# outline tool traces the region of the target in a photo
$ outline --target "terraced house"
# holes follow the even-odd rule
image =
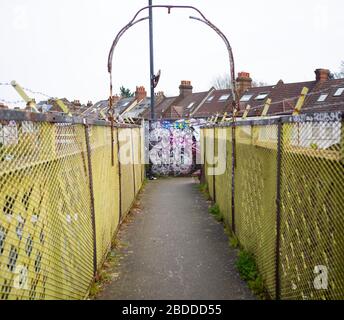
[[[240,108],[237,117],[252,117],[286,115],[294,113],[306,113],[339,111],[344,109],[344,79],[333,79],[329,70],[325,69],[316,69],[315,74],[315,79],[303,82],[285,83],[281,79],[274,85],[259,87],[252,87],[253,82],[249,73],[240,72],[236,80],[240,99]],[[204,92],[193,92],[191,81],[181,81],[178,96],[166,97],[163,92],[157,93],[155,99],[155,108],[154,112],[157,119],[208,118],[216,116],[221,117],[225,115],[230,116],[232,112],[233,98],[230,89],[217,90],[213,87]],[[137,87],[135,97],[129,99],[119,99],[116,109],[118,114],[124,119],[128,117],[150,119],[150,100],[147,96],[146,90],[142,87]],[[96,104],[95,108],[100,105],[107,107],[107,100]]]

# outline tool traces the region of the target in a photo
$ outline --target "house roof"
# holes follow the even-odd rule
[[[188,116],[193,113],[209,94],[209,90],[205,92],[193,93],[192,94],[187,96],[179,102],[176,106],[179,106],[183,108],[183,116],[189,117]]]
[[[315,112],[323,112],[340,111],[344,111],[344,82],[344,78],[340,79],[335,79],[317,83],[314,87],[312,91],[307,97],[304,105],[300,111],[304,113]],[[321,95],[324,95],[323,99],[319,99]],[[339,90],[342,88],[343,90]],[[339,93],[336,95],[334,94]],[[324,101],[317,101],[322,100]]]
[[[131,109],[123,114],[124,117],[139,118],[149,118],[150,114],[151,98],[147,97],[141,101],[135,106]],[[163,94],[156,94],[155,99],[155,105],[157,105],[165,98]]]
[[[217,114],[222,114],[227,113],[232,111],[232,107],[233,99],[232,95],[231,90],[227,89],[222,90],[214,90],[211,92],[209,92],[209,96],[207,100],[191,115],[197,117],[208,117]]]
[[[249,88],[240,96],[240,109],[237,117],[242,116],[247,106],[250,105],[249,117],[255,117],[260,116],[268,99],[271,99],[271,104],[266,115],[278,115],[291,114],[294,110],[298,100],[304,87],[309,89],[300,113],[312,112],[331,111],[344,111],[344,79],[332,79],[330,80],[297,82],[293,83],[285,83],[281,80],[275,85]],[[157,93],[155,99],[155,115],[156,119],[202,118],[208,118],[217,114],[221,116],[225,113],[231,114],[233,101],[231,90],[227,89],[221,90],[216,90],[212,88],[208,91],[194,93],[186,92],[178,96],[170,97],[166,97],[161,93]],[[125,98],[121,98],[117,96],[114,101],[115,109],[116,114],[123,117],[140,118],[150,118],[150,98],[146,97],[139,101],[135,97]],[[78,101],[71,102],[64,98],[62,100],[67,106],[72,114],[98,119],[101,118],[100,114],[107,113],[109,105],[108,100],[104,100],[97,102],[94,106],[80,104]],[[37,106],[47,112],[63,112],[54,100],[38,102]]]
[[[253,87],[248,89],[244,92],[240,98],[239,106],[240,104],[238,116],[241,116],[244,112],[246,108],[249,104],[250,110],[248,114],[248,116],[256,116],[261,115],[261,114],[263,110],[264,106],[269,98],[271,98],[271,95],[274,88],[274,86],[265,86],[261,87]],[[260,94],[267,94],[265,98],[261,99],[257,99]],[[244,102],[243,99],[244,96],[248,97]]]
[[[129,108],[136,100],[136,98],[135,97],[132,97],[128,98],[123,98],[118,101],[115,108],[115,113],[121,115],[125,112],[125,110]]]
[[[151,103],[150,98],[147,97],[140,102],[129,111],[124,112],[123,116],[128,117],[136,118],[141,117],[141,116],[144,112],[150,108]]]
[[[155,106],[155,111],[154,109],[155,114],[155,118],[160,119],[169,107],[175,102],[178,97],[165,97],[160,103]],[[145,114],[146,117],[149,117],[149,112],[148,110]]]
[[[275,86],[257,87],[251,88],[245,91],[242,96],[241,99],[245,96],[251,96],[249,100],[244,102],[240,102],[240,111],[238,115],[241,117],[248,104],[251,108],[248,114],[249,117],[260,116],[268,99],[270,98],[272,102],[269,108],[267,115],[282,115],[291,114],[294,110],[303,89],[305,87],[309,89],[305,102],[301,110],[301,113],[306,112],[335,111],[344,110],[344,93],[340,96],[334,98],[334,94],[338,88],[338,85],[342,84],[344,89],[344,79],[339,79],[335,80],[330,80],[322,82],[312,81],[292,83],[285,84],[281,79]],[[317,101],[322,93],[327,93],[328,97],[323,101]],[[264,93],[268,94],[264,99],[256,100],[257,96]]]
[[[10,108],[6,105],[0,102],[0,109],[8,109]]]
[[[109,108],[109,100],[107,99],[108,100],[103,100],[99,101],[92,106],[87,108],[88,109],[83,109],[82,115],[86,117],[88,117],[96,119],[102,118],[100,114],[101,112],[106,114]],[[135,98],[122,98],[118,96],[114,96],[113,99],[115,114],[118,115],[122,114],[125,110],[131,106],[134,101],[135,103]]]
[[[62,113],[64,112],[57,103],[55,99],[50,99],[46,101],[40,101],[37,105],[38,110],[42,112],[51,112]],[[65,98],[58,99],[63,102],[63,103],[69,110],[73,115],[79,115],[81,114],[81,110],[86,107],[87,106],[85,106],[81,104],[76,104],[72,102]]]

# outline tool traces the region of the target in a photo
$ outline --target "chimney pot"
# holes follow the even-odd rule
[[[330,79],[330,71],[328,69],[324,69],[321,68],[317,69],[315,71],[316,76],[316,80],[317,82],[321,82],[326,81]]]
[[[191,95],[193,92],[193,88],[191,84],[191,81],[182,80],[181,83],[181,85],[179,87],[180,92],[180,96],[185,97]]]
[[[238,78],[250,78],[250,73],[246,72],[239,72],[238,74]]]
[[[137,101],[141,101],[147,97],[147,93],[144,86],[138,86],[137,85],[135,94],[135,98]]]
[[[237,92],[240,98],[244,92],[248,89],[252,87],[252,80],[250,76],[250,73],[246,72],[239,72],[236,80],[237,88]]]

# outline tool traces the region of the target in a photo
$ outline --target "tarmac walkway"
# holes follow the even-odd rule
[[[241,280],[235,267],[236,251],[229,247],[228,238],[224,233],[223,226],[214,219],[208,212],[209,204],[198,189],[195,178],[165,178],[154,181],[149,181],[145,187],[141,199],[140,210],[134,212],[131,222],[122,226],[119,235],[119,240],[127,245],[120,249],[122,257],[119,265],[111,271],[113,279],[100,294],[96,299],[143,300],[172,300],[197,299],[201,300],[212,299],[220,300],[229,299],[255,299],[245,283]]]

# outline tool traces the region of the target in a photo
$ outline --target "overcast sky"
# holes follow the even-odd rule
[[[79,99],[83,102],[105,99],[109,96],[108,76],[106,67],[108,52],[115,35],[133,16],[136,11],[147,4],[149,0],[130,0],[124,1],[104,0],[0,0],[0,82],[16,80],[23,86],[57,97],[66,97],[72,100]],[[286,82],[313,80],[315,68],[323,67],[336,71],[344,57],[344,0],[290,0],[286,1],[266,0],[187,0],[153,0],[153,4],[187,4],[197,6],[206,16],[226,34],[233,48],[237,71],[248,71],[255,80],[274,84],[281,78]],[[154,9],[155,70],[162,69],[161,80],[157,89],[169,95],[177,95],[180,80],[191,80],[195,91],[204,91],[210,88],[215,77],[229,71],[229,66],[225,46],[215,32],[199,22],[188,19],[189,15],[195,15],[192,11],[175,10],[169,15],[165,9]],[[149,86],[149,67],[148,22],[143,22],[135,26],[124,35],[115,51],[113,68],[115,92],[122,85],[134,90],[137,85]],[[18,99],[13,89],[0,86],[0,97],[9,100]]]

